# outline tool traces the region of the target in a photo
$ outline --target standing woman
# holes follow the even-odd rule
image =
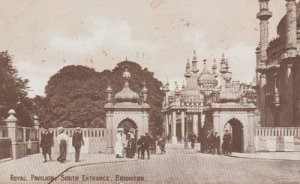
[[[69,137],[64,133],[64,129],[63,127],[59,127],[58,129],[59,135],[58,134],[57,139],[59,146],[59,150],[60,154],[57,160],[62,163],[64,163],[66,161],[67,151],[67,143],[69,139]]]
[[[114,152],[115,152],[116,158],[122,158],[123,156],[123,151],[125,143],[125,140],[123,138],[123,128],[119,128],[117,129],[116,142]]]

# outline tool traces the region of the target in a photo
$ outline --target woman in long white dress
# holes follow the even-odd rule
[[[116,138],[116,142],[114,151],[116,156],[116,158],[122,158],[123,156],[123,151],[125,142],[123,136],[123,128],[118,128]]]

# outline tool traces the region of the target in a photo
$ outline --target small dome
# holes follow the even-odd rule
[[[139,95],[130,89],[128,83],[126,83],[124,87],[121,91],[116,94],[114,98],[116,102],[133,102],[137,103],[139,100]]]
[[[209,72],[206,66],[206,61],[204,61],[204,66],[203,70],[199,76],[198,79],[198,84],[201,88],[202,86],[205,87],[207,85],[213,85],[211,86],[216,87],[218,83],[217,79],[215,78],[213,74]]]
[[[129,88],[129,84],[128,81],[131,76],[130,72],[128,71],[128,67],[126,64],[125,68],[125,72],[124,70],[123,76],[125,79],[126,80],[124,86],[122,90],[116,94],[114,98],[116,102],[129,102],[138,103],[140,98],[138,97],[140,96]]]

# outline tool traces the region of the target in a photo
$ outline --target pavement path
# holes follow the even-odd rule
[[[300,183],[300,161],[280,160],[270,160],[237,158],[220,155],[200,154],[194,150],[173,149],[168,151],[166,155],[157,155],[149,160],[141,160],[133,162],[123,162],[92,165],[72,168],[63,173],[57,179],[54,183],[102,183],[106,184],[125,183],[149,183],[153,184],[160,183],[167,184],[200,183],[237,183],[254,184],[291,183]]]
[[[189,149],[168,149],[166,155],[151,155],[151,160],[125,159],[127,158],[117,159],[111,154],[81,154],[81,162],[74,162],[74,154],[68,154],[67,163],[60,163],[55,160],[44,163],[42,154],[37,154],[14,160],[0,162],[0,184],[5,183],[12,183],[16,184],[21,183],[49,183],[50,179],[57,178],[53,183],[141,183],[239,183],[284,183],[288,180],[288,183],[300,183],[300,152],[277,152],[248,154],[246,153],[233,153],[232,157],[228,157],[220,155],[201,154],[195,150]],[[115,177],[121,176],[130,181],[122,181]],[[145,181],[132,181],[135,176],[135,180],[142,179]],[[52,158],[57,158],[56,153]],[[98,181],[92,181],[97,177]],[[109,177],[109,181],[105,180]]]

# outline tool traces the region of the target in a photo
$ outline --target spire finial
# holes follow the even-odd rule
[[[128,65],[126,65],[124,66],[125,70],[123,74],[123,78],[125,78],[125,82],[126,80],[125,85],[126,86],[130,85],[128,83],[128,81],[131,76],[130,72],[128,70]]]
[[[194,49],[193,54],[193,61],[196,61],[197,59],[196,55],[196,51]]]

